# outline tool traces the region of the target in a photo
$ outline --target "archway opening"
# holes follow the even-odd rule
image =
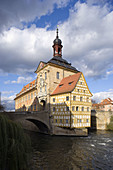
[[[35,124],[38,128],[40,133],[42,133],[49,134],[50,132],[50,131],[47,125],[44,123],[38,120],[32,119],[26,119],[26,120],[31,122]]]
[[[45,100],[41,100],[40,105],[41,105],[41,109],[39,110],[45,110],[46,106],[46,104]]]

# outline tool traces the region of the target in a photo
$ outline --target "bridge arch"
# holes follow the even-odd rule
[[[45,133],[49,134],[50,132],[50,131],[47,125],[39,120],[28,118],[26,120],[31,122],[35,124],[39,129],[41,133]]]

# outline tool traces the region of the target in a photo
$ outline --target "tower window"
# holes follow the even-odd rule
[[[59,79],[59,72],[57,72],[57,79]]]
[[[40,87],[40,92],[42,92],[42,87]]]
[[[60,48],[58,48],[58,54],[60,54]]]
[[[47,92],[47,86],[45,84],[45,92]]]
[[[45,81],[47,78],[47,72],[45,72]]]

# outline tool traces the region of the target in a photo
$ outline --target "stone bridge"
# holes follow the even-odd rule
[[[113,112],[109,111],[104,111],[96,110],[92,110],[91,113],[91,128],[93,129],[102,130],[106,130],[107,126],[107,124],[111,123],[110,122],[110,119],[112,115],[113,117]]]
[[[5,116],[6,115],[12,120],[16,122],[19,122],[21,124],[24,129],[28,130],[35,131],[48,134],[50,133],[50,125],[49,112],[45,110],[46,111],[30,112],[4,112]]]

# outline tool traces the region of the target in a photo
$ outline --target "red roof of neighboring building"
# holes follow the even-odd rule
[[[51,95],[54,95],[64,93],[71,92],[75,87],[82,73],[80,72],[78,73],[77,73],[73,75],[71,75],[67,77],[63,78],[59,84]]]
[[[112,100],[109,98],[105,99],[99,104],[102,105],[106,105],[113,104],[113,100]]]

